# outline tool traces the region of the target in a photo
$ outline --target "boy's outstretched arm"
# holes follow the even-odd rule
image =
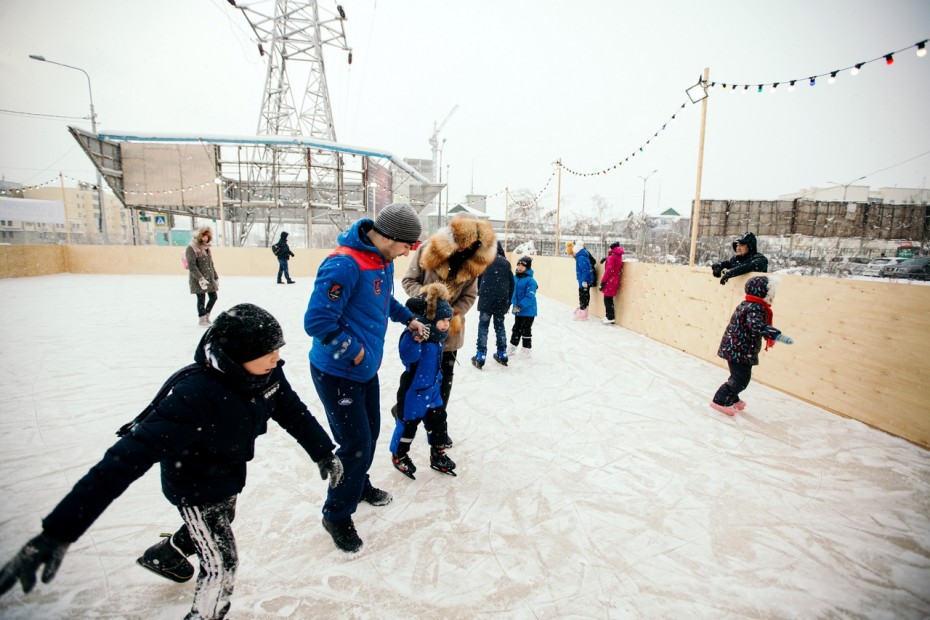
[[[20,551],[0,570],[0,596],[8,591],[19,581],[24,593],[29,593],[36,584],[36,577],[40,566],[44,566],[41,577],[43,583],[48,583],[55,577],[70,544],[56,539],[46,534],[42,533],[32,539],[22,547]]]

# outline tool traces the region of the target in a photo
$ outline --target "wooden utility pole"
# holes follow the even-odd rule
[[[705,133],[708,97],[705,92],[705,96],[702,101],[702,111],[700,135],[695,198],[692,211],[691,234],[691,241],[689,259],[689,266],[694,267],[697,245],[697,237],[698,227],[701,211],[701,190]],[[705,86],[709,81],[709,68],[705,68],[703,75],[703,82]]]
[[[64,212],[66,233],[66,242],[69,246],[71,244],[70,221],[68,214],[67,202],[63,177],[63,175],[60,171],[59,175],[62,200]]]
[[[561,184],[561,171],[562,169],[561,160],[560,157],[557,161],[558,170],[557,183],[557,212],[555,246],[554,256],[559,256],[560,248],[560,206]]]

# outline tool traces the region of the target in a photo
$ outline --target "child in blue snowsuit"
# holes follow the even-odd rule
[[[434,283],[423,287],[420,294],[407,300],[406,305],[420,321],[428,327],[428,339],[419,341],[407,330],[400,336],[399,351],[405,370],[401,377],[397,395],[397,404],[391,409],[397,423],[390,444],[393,466],[413,480],[416,468],[408,454],[419,425],[429,409],[442,406],[441,384],[444,343],[450,327],[453,310],[448,301],[448,291],[442,283]],[[436,470],[454,476],[455,464],[439,446],[431,446],[430,455],[431,467]]]
[[[518,261],[514,278],[515,283],[513,296],[511,301],[515,318],[508,350],[508,356],[515,355],[522,342],[522,355],[530,358],[532,350],[532,326],[537,314],[537,306],[536,293],[538,287],[532,267],[532,257],[523,255]]]

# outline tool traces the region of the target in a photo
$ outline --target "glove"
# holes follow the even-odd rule
[[[520,312],[521,310],[521,308],[517,306],[514,306],[513,309],[513,311],[515,314]]]
[[[763,331],[763,337],[771,339],[788,345],[793,344],[793,339],[784,334],[778,329],[772,326],[767,326]]]
[[[714,263],[712,266],[712,271],[713,275],[715,278],[719,278],[722,274],[722,265],[719,263]]]
[[[332,489],[342,482],[344,475],[344,468],[340,459],[335,454],[331,454],[320,460],[317,464],[320,471],[321,479],[326,480],[329,476],[329,485]]]
[[[724,274],[720,279],[720,283],[721,285],[725,285],[731,276],[728,274]]]
[[[598,286],[599,291],[603,293],[603,291],[604,285],[603,280]]]
[[[24,593],[29,593],[36,584],[36,573],[40,565],[45,565],[41,578],[43,583],[48,583],[55,577],[70,543],[65,543],[43,533],[30,540],[0,571],[0,596],[8,591],[19,581]]]
[[[786,335],[780,333],[774,338],[777,342],[781,342],[787,345],[791,345],[794,342],[792,338]]]
[[[202,290],[206,290],[207,289],[209,285],[208,281],[204,278],[200,278],[198,283]]]
[[[588,283],[586,282],[582,282],[581,284],[581,288],[588,288]]]
[[[421,340],[424,342],[429,339],[431,331],[430,326],[431,325],[425,324],[424,324],[422,329]]]

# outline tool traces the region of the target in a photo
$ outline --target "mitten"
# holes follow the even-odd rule
[[[320,471],[321,479],[325,480],[329,477],[329,485],[332,489],[339,484],[343,479],[344,475],[344,468],[340,459],[335,454],[331,454],[317,462]]]
[[[429,339],[431,331],[429,324],[423,324],[422,331],[420,335],[421,341],[425,341]]]
[[[599,291],[602,292],[603,292],[604,285],[603,280],[598,286]]]
[[[204,278],[200,278],[198,283],[202,290],[206,290],[207,289],[209,285],[208,281]]]
[[[724,274],[720,279],[720,283],[721,285],[725,285],[731,276],[728,274]]]
[[[521,307],[515,306],[513,308],[513,313],[516,314],[520,312],[521,311]]]
[[[714,263],[712,266],[712,271],[713,275],[715,278],[719,278],[722,274],[722,265],[719,263]]]
[[[773,338],[778,342],[781,342],[785,344],[789,345],[793,344],[793,339],[785,334],[780,333]]]
[[[25,593],[31,592],[36,583],[36,573],[41,565],[45,566],[41,578],[43,583],[48,583],[55,577],[70,543],[65,543],[43,533],[30,540],[0,571],[0,595],[9,591],[19,580]]]
[[[582,282],[581,284],[581,288],[586,288],[588,287],[588,283],[586,282]]]

